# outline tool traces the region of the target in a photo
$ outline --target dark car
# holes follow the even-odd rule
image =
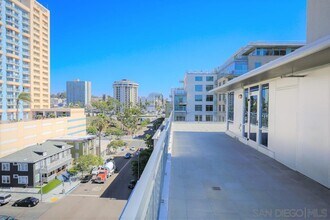
[[[0,220],[16,220],[14,217],[5,215],[0,215]]]
[[[128,159],[132,157],[131,153],[125,153],[127,154],[123,157],[126,159]]]
[[[133,189],[135,186],[137,182],[137,180],[131,180],[129,185],[128,186],[129,189]]]
[[[81,180],[80,182],[83,183],[87,183],[92,179],[93,175],[89,174],[90,175],[85,175]]]
[[[39,203],[39,199],[32,197],[28,197],[20,200],[17,200],[13,205],[13,206],[30,207],[35,206]]]

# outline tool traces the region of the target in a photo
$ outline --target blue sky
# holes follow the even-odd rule
[[[237,0],[233,1],[211,0],[118,0],[39,0],[43,4],[51,10],[51,93],[65,91],[65,81],[77,79],[92,81],[92,95],[100,95],[105,93],[112,95],[112,85],[113,81],[127,78],[140,83],[139,94],[144,96],[151,92],[161,92],[167,97],[171,88],[178,86],[186,71],[199,70],[209,71],[219,66],[239,48],[252,41],[275,41],[292,40],[305,41],[306,17],[306,0]]]

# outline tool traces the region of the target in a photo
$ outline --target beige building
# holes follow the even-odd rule
[[[2,27],[0,31],[2,46],[0,50],[1,60],[0,85],[0,120],[4,121],[16,119],[16,99],[19,93],[26,92],[31,94],[31,103],[21,103],[19,110],[19,119],[27,119],[31,109],[50,108],[50,44],[49,40],[50,28],[50,13],[47,9],[35,0],[10,0],[1,2],[2,10],[0,24]]]
[[[113,84],[113,91],[114,95],[113,97],[119,101],[119,102],[125,106],[133,106],[137,104],[138,102],[138,88],[139,84],[136,83],[128,80],[126,79],[124,79],[120,81],[115,81]]]
[[[0,158],[37,143],[42,143],[49,139],[57,138],[69,135],[76,136],[82,136],[86,135],[86,119],[84,109],[42,109],[38,110],[33,110],[30,117],[34,119],[32,120],[9,123],[0,123]]]

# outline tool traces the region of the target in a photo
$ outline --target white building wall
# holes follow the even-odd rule
[[[216,96],[206,91],[206,85],[215,85],[216,75],[216,74],[194,73],[188,73],[185,77],[184,84],[185,90],[187,93],[187,114],[186,121],[195,121],[195,115],[202,115],[202,121],[206,121],[206,115],[211,115],[213,116],[213,120],[216,120],[216,104],[215,106],[216,100]],[[203,87],[203,91],[201,92],[196,92],[195,89],[195,85],[202,85]],[[206,105],[213,105],[213,112],[208,111],[207,113],[206,109]],[[195,101],[195,95],[202,95],[203,97],[202,101]],[[206,96],[209,95],[213,95],[213,100],[212,102],[208,101],[206,101]],[[195,105],[202,105],[202,111],[195,111]],[[195,81],[195,76],[202,76],[204,80],[200,81]],[[206,76],[213,76],[213,81],[206,81]]]
[[[330,8],[330,1],[328,0],[308,0],[307,13],[307,43],[309,43],[314,41],[325,36],[330,35],[330,12],[329,14]]]
[[[330,64],[316,69],[300,72],[302,74],[308,74],[303,78],[277,78],[260,84],[269,83],[269,120],[268,147],[256,146],[256,142],[243,140],[243,142],[268,155],[292,169],[301,173],[330,188]],[[235,91],[234,123],[229,127],[230,135],[239,137],[242,140],[241,128],[243,105],[243,99],[239,99],[238,95],[244,92],[240,89]]]

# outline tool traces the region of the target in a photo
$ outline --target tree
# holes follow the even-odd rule
[[[103,131],[108,127],[109,123],[109,119],[103,114],[100,114],[96,116],[96,117],[92,119],[91,124],[92,126],[96,128],[98,137],[99,137],[99,148],[96,155],[101,156],[101,136]]]
[[[135,130],[136,131],[137,130],[139,119],[141,115],[141,111],[140,108],[136,107],[133,107],[129,108],[125,108],[123,113],[120,117],[120,119],[122,123],[130,132],[134,137]]]
[[[110,142],[107,147],[108,147],[109,151],[111,149],[116,150],[121,147],[125,146],[127,144],[122,140],[114,140]]]
[[[89,125],[91,126],[88,126],[86,130],[88,134],[96,135],[97,134],[97,130],[96,127]]]
[[[91,154],[87,154],[89,155],[83,155],[78,158],[75,163],[75,169],[81,172],[82,172],[82,176],[85,171],[89,171],[90,170],[92,166],[98,166],[103,164],[103,162],[102,158]]]
[[[121,129],[114,127],[110,127],[112,128],[108,128],[106,131],[106,135],[112,135],[116,136],[116,139],[120,139],[120,137],[124,135],[124,133]]]
[[[18,122],[19,118],[18,120],[19,116],[19,107],[20,101],[25,102],[30,102],[31,100],[30,94],[25,92],[20,92],[22,93],[19,93],[16,99],[16,119]]]
[[[139,179],[143,171],[146,166],[149,159],[152,153],[152,148],[149,148],[142,151],[141,152],[138,157],[138,161],[135,161],[137,160],[131,162],[131,167],[133,176],[137,179]]]
[[[146,127],[149,123],[150,125],[150,119],[146,118],[148,119],[146,119],[141,122],[141,126],[144,127]]]
[[[102,100],[92,102],[92,106],[98,110],[99,110],[100,113],[111,116],[112,115],[117,112],[117,111],[120,107],[120,102],[114,98],[108,97],[107,100],[104,101]]]
[[[145,138],[144,139],[145,143],[148,149],[149,148],[153,148],[154,144],[154,140],[152,138],[153,136],[149,134],[146,134]]]

